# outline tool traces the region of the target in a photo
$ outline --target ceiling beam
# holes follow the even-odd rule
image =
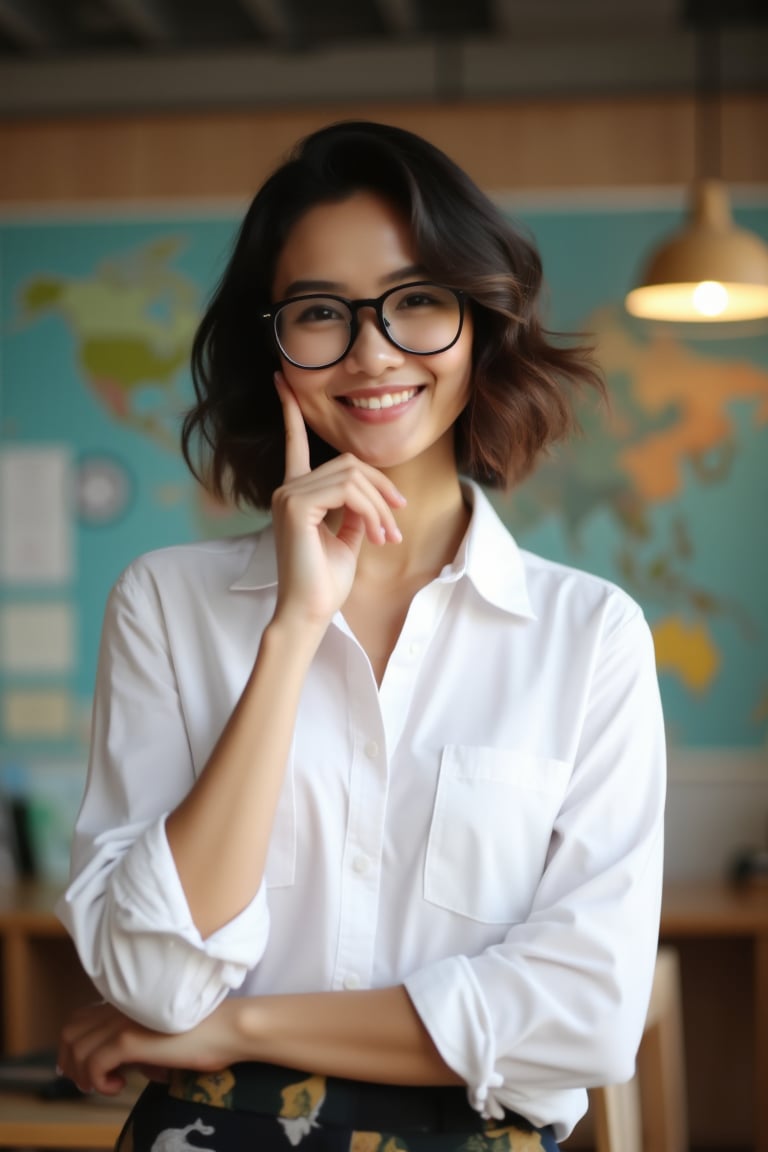
[[[415,0],[375,0],[375,6],[387,31],[398,36],[414,35],[419,31],[420,25]]]
[[[289,5],[283,0],[238,0],[240,6],[245,12],[258,32],[272,42],[276,44],[290,44],[298,33],[296,23],[291,14]]]
[[[0,32],[17,46],[27,50],[40,51],[50,51],[60,44],[60,30],[36,0],[0,0]]]
[[[171,43],[178,29],[174,28],[174,23],[162,0],[104,0],[106,6],[140,42],[150,45],[161,45]]]
[[[153,110],[248,108],[374,101],[415,102],[440,98],[439,44],[419,38],[376,44],[346,44],[316,52],[299,53],[268,48],[260,49],[136,52],[5,58],[0,72],[0,116]],[[690,31],[576,38],[572,34],[528,39],[480,36],[461,45],[461,81],[464,99],[509,100],[524,97],[609,97],[656,92],[692,94],[695,83],[695,37]],[[723,34],[723,91],[765,92],[765,61],[768,56],[768,26],[726,30]]]
[[[645,0],[641,3],[618,3],[614,0],[581,0],[577,3],[565,3],[561,0],[489,0],[490,18],[494,28],[502,35],[513,35],[535,32],[551,34],[552,30],[600,33],[614,33],[622,29],[639,28],[649,31],[663,27],[670,29],[682,26],[679,0]]]

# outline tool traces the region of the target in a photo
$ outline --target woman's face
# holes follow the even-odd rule
[[[469,398],[472,354],[472,321],[467,311],[459,340],[445,352],[418,356],[395,347],[381,332],[374,309],[364,308],[358,313],[359,329],[355,342],[344,359],[330,367],[317,370],[300,369],[282,358],[282,371],[295,394],[307,424],[338,452],[350,452],[378,468],[392,469],[417,460],[436,466],[439,461],[455,471],[452,427]],[[393,205],[373,192],[359,191],[344,200],[312,207],[293,226],[277,261],[272,299],[281,300],[312,292],[327,292],[350,299],[376,298],[392,287],[429,278],[422,268],[405,218]]]

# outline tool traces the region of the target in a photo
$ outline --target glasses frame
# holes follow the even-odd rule
[[[267,312],[260,313],[262,321],[271,321],[272,336],[280,353],[290,364],[303,370],[322,370],[340,363],[350,352],[360,331],[358,313],[361,308],[372,308],[376,314],[378,329],[388,342],[407,354],[421,356],[437,355],[453,347],[460,338],[463,328],[465,313],[465,293],[461,290],[429,280],[422,280],[397,285],[375,298],[350,299],[334,293],[314,292],[291,297],[275,302]],[[321,365],[307,365],[297,362],[287,354],[280,341],[277,330],[278,317],[282,308],[290,304],[318,298],[335,301],[346,306],[351,314],[348,343],[343,353],[335,359]],[[400,344],[387,329],[383,312],[386,300],[396,292],[419,287],[435,287],[453,294],[459,306],[459,319],[457,333],[450,342],[439,348],[428,352],[415,351]]]

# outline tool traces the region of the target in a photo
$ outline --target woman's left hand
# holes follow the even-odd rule
[[[165,1080],[169,1068],[185,1068],[214,1072],[243,1057],[237,1050],[234,1001],[224,1001],[212,1014],[190,1031],[174,1034],[156,1032],[137,1023],[112,1006],[103,1002],[89,1005],[74,1012],[62,1031],[58,1051],[58,1065],[61,1072],[74,1081],[83,1092],[95,1091],[109,1095],[117,1094],[125,1086],[125,1069],[137,1068],[150,1079]]]

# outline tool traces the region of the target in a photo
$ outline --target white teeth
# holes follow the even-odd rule
[[[370,397],[356,397],[350,396],[346,397],[351,406],[362,409],[371,410],[378,410],[384,408],[389,408],[406,402],[416,395],[417,389],[413,388],[408,390],[396,393],[384,393],[378,396]]]

